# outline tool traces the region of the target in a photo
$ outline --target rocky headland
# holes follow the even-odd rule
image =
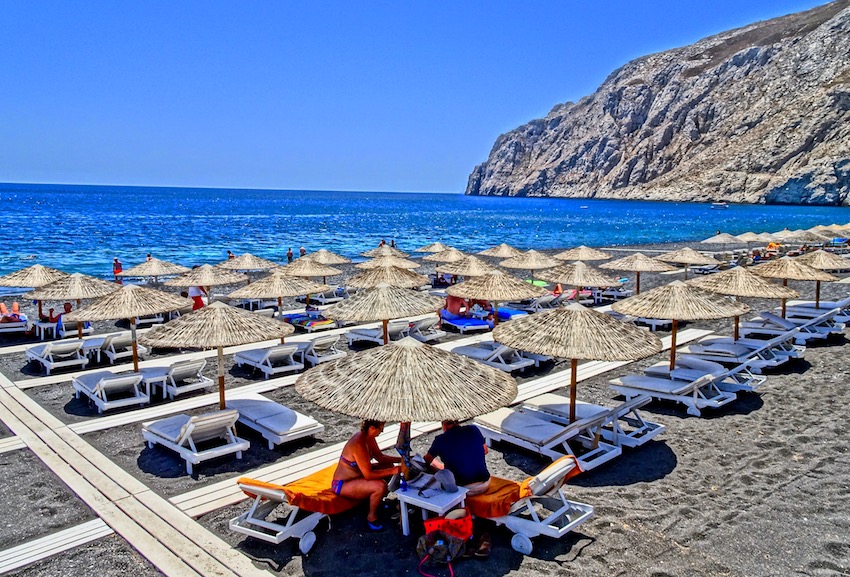
[[[689,46],[639,58],[614,71],[594,93],[576,102],[556,105],[545,118],[534,120],[498,138],[486,162],[474,167],[465,194],[679,201],[721,201],[743,203],[850,205],[850,0],[839,0],[819,7],[715,35]]]

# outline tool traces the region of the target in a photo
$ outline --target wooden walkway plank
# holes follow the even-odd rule
[[[113,530],[99,518],[11,548],[0,552],[0,574],[6,573],[101,538],[113,533]]]
[[[0,454],[24,448],[26,448],[26,445],[21,438],[16,435],[0,439]]]

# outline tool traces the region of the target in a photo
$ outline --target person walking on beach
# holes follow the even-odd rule
[[[307,252],[304,246],[301,246],[299,250],[299,254],[301,258],[307,254]]]
[[[290,246],[287,251],[286,255],[288,263],[292,263],[293,262],[294,254],[291,247]]]
[[[116,256],[113,261],[113,269],[114,281],[119,284],[123,284],[122,280],[118,275],[123,271],[123,267],[121,262]]]
[[[204,307],[205,305],[203,298],[203,296],[207,294],[205,289],[200,286],[193,286],[188,288],[188,297],[192,299],[193,303],[192,311],[194,311]],[[198,265],[192,266],[193,270],[198,268]]]
[[[231,250],[227,250],[227,256],[228,260],[236,258],[235,257]]]

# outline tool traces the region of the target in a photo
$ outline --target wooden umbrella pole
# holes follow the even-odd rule
[[[781,300],[781,317],[784,318],[786,317],[786,299],[784,298],[782,299]],[[783,279],[783,286],[787,286],[788,280],[789,279]]]
[[[688,269],[689,265],[685,263],[684,268],[684,280],[687,280],[688,276]]]
[[[571,360],[571,370],[570,393],[570,411],[569,418],[571,424],[576,421],[576,410],[577,370],[577,359],[573,358]]]
[[[78,320],[77,325],[78,338],[81,339],[83,338],[83,324],[80,320],[79,322]],[[81,304],[81,300],[77,298],[76,304],[77,302],[77,309],[79,309]]]
[[[737,341],[739,338],[739,321],[740,317],[736,315],[734,318],[734,339],[732,340]]]
[[[383,335],[384,345],[388,345],[389,343],[388,326],[388,320],[384,319],[382,321]]]
[[[820,308],[819,304],[820,300],[820,295],[821,281],[816,281],[816,308]]]
[[[640,295],[640,271],[636,271],[636,295]]]
[[[676,341],[678,325],[678,321],[673,318],[672,323],[671,339],[670,352],[670,362],[669,367],[671,371],[675,368],[676,352]]]
[[[498,313],[498,302],[494,300],[493,304],[494,324],[494,329],[496,325],[498,325],[499,318]]]
[[[224,370],[223,347],[218,345],[217,350],[218,369],[217,367],[219,390],[219,402],[220,410],[226,410],[225,395],[225,381]]]
[[[139,372],[139,361],[137,339],[136,325],[136,321],[135,317],[131,317],[130,320],[131,335],[132,341],[132,348],[133,368],[134,372]]]

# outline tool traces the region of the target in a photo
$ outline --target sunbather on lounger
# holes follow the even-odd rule
[[[332,489],[336,494],[350,499],[369,500],[369,512],[367,516],[367,524],[370,530],[379,531],[383,528],[378,519],[377,510],[383,498],[387,493],[387,479],[400,472],[400,467],[396,465],[401,462],[401,458],[384,455],[377,446],[376,437],[384,431],[384,421],[366,420],[362,423],[360,432],[356,433],[344,446],[339,462],[333,476]]]
[[[483,435],[475,425],[460,426],[458,421],[444,420],[442,424],[443,433],[436,437],[424,458],[425,462],[430,465],[438,457],[442,466],[452,472],[458,485],[466,487],[468,491],[467,495],[471,496],[483,493],[488,490],[490,475],[486,465],[485,456],[488,451]]]

